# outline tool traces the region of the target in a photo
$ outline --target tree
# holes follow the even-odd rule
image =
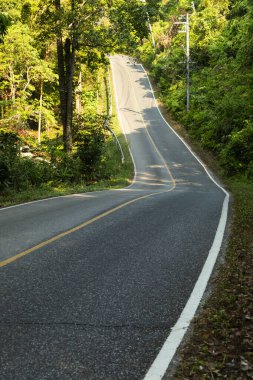
[[[2,106],[3,108],[5,103],[5,115],[9,120],[9,125],[15,125],[18,129],[22,128],[29,118],[34,117],[36,104],[35,91],[39,92],[41,80],[48,81],[53,81],[55,78],[49,64],[39,57],[39,53],[35,46],[35,42],[27,26],[18,22],[10,27],[5,37],[5,43],[0,49],[0,82]]]
[[[148,29],[145,23],[147,19],[146,8],[140,0],[131,0],[127,2],[120,0],[109,1],[103,0],[56,0],[52,1],[43,2],[41,16],[41,26],[43,21],[43,28],[47,30],[46,36],[50,38],[55,37],[57,48],[57,67],[59,79],[59,91],[61,120],[63,128],[63,134],[64,148],[66,152],[71,152],[72,148],[72,134],[74,94],[74,83],[77,65],[81,57],[85,57],[87,64],[92,65],[98,60],[105,62],[105,54],[115,50],[124,43],[129,46],[129,40],[133,44],[137,41],[143,39],[148,33]],[[83,54],[78,54],[81,49]]]
[[[146,4],[139,0],[131,0],[127,1],[119,0],[114,2],[112,6],[110,7],[109,16],[111,23],[110,28],[115,40],[115,48],[117,46],[117,50],[122,51],[128,51],[132,52],[144,38],[147,38],[149,33],[148,24],[147,8]]]
[[[96,47],[101,46],[101,50],[103,45],[99,39],[102,34],[97,32],[102,29],[103,17],[105,17],[107,8],[107,2],[102,0],[91,1],[91,0],[82,1],[78,0],[55,0],[52,2],[48,2],[42,7],[41,20],[47,20],[47,36],[54,37],[56,41],[57,49],[57,67],[59,79],[60,108],[61,120],[63,128],[63,134],[64,148],[66,152],[71,152],[72,148],[72,133],[74,93],[74,79],[77,57],[77,52],[81,49],[91,50]]]
[[[49,74],[45,72],[45,67],[54,64],[58,74],[60,118],[63,130],[63,136],[64,150],[70,153],[72,149],[72,140],[73,108],[75,92],[75,87],[80,77],[80,68],[82,64],[89,67],[91,74],[98,69],[99,65],[108,63],[106,55],[115,51],[131,50],[141,41],[148,36],[147,15],[148,9],[151,19],[155,15],[157,7],[157,0],[147,0],[145,4],[140,0],[131,0],[127,2],[122,0],[27,0],[23,2],[19,0],[3,0],[2,9],[10,14],[15,23],[10,29],[10,36],[5,50],[2,49],[2,64],[0,68],[1,78],[2,97],[4,98],[2,107],[6,107],[6,100],[12,102],[12,106],[16,107],[23,102],[23,110],[31,109],[32,99],[37,106],[40,98],[39,110],[41,115],[42,105],[43,84]],[[4,34],[6,29],[1,29]],[[22,112],[22,106],[18,109]]]

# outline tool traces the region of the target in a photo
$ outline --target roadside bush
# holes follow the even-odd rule
[[[7,131],[0,129],[0,153],[8,156],[13,157],[17,156],[20,146],[20,140],[19,136],[15,133],[13,132]]]
[[[94,181],[106,177],[106,169],[105,158],[103,155],[107,135],[104,126],[105,117],[95,115],[84,118],[79,118],[76,123],[74,132],[74,142],[73,146],[74,150],[74,154],[67,154],[63,151],[62,140],[60,137],[53,140],[44,141],[43,148],[45,158],[50,160],[50,162],[43,160],[39,161],[34,157],[20,157],[20,150],[21,140],[15,133],[3,131],[0,131],[0,192],[5,193],[9,191],[25,191],[31,188],[35,188],[47,183],[55,184],[62,183],[77,183]]]
[[[55,178],[54,173],[54,169],[50,163],[44,162],[36,161],[29,158],[23,158],[17,157],[12,161],[7,160],[0,155],[0,192],[3,193],[9,190],[22,191],[27,190],[32,187],[38,187],[45,183],[49,182]]]
[[[242,130],[233,132],[230,134],[228,143],[222,151],[220,155],[222,164],[226,171],[228,175],[231,175],[244,172],[247,176],[253,178],[253,123],[249,121],[247,121],[245,126]]]
[[[32,187],[38,187],[54,178],[54,168],[50,163],[43,161],[39,161],[24,157],[20,157],[19,153],[20,151],[21,140],[15,133],[1,130],[0,133],[0,192],[3,193],[9,191],[9,190],[22,191],[26,190]]]
[[[75,157],[80,160],[81,170],[82,174],[87,181],[97,180],[100,177],[99,172],[100,172],[99,167],[101,162],[102,154],[104,149],[104,145],[106,138],[106,134],[103,126],[105,118],[98,115],[90,116],[85,119],[80,117],[78,121],[79,124],[78,131],[75,136],[75,140],[74,144],[76,148],[76,152]]]
[[[17,162],[20,143],[20,139],[15,133],[2,130],[0,130],[0,192],[4,191],[11,186],[11,169],[16,160]]]
[[[43,152],[47,155],[50,160],[52,164],[56,164],[59,160],[63,159],[63,158],[65,154],[63,150],[63,141],[62,137],[57,136],[57,137],[53,139],[49,139],[49,138],[43,140],[42,144],[42,148]]]
[[[36,161],[29,158],[18,158],[12,166],[11,171],[11,185],[15,190],[20,191],[26,190],[32,187],[38,187],[47,182],[53,179],[54,175],[54,172],[52,167],[49,163],[41,161]]]
[[[139,46],[136,52],[137,58],[142,61],[147,68],[150,69],[153,61],[155,57],[154,49],[153,48],[149,41],[146,41],[146,42]]]
[[[83,177],[82,170],[82,165],[79,157],[65,154],[63,154],[61,159],[56,162],[58,163],[55,163],[55,172],[54,181],[59,182],[76,183],[81,182],[84,176]]]

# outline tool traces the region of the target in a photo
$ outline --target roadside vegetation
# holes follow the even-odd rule
[[[64,152],[62,139],[59,135],[49,138],[45,136],[38,148],[36,138],[31,131],[25,141],[16,133],[9,130],[0,129],[0,157],[1,169],[0,202],[1,206],[5,206],[26,201],[73,193],[123,187],[129,184],[133,176],[133,166],[126,141],[118,123],[114,103],[112,109],[112,115],[108,114],[107,110],[110,106],[110,100],[107,96],[109,82],[108,71],[101,70],[99,96],[93,97],[94,103],[89,99],[89,109],[100,107],[100,114],[91,113],[78,121],[80,125],[76,128],[73,141],[73,151],[71,155]],[[124,154],[123,162],[119,147],[113,135],[112,130],[118,139]]]
[[[161,1],[160,18],[153,26],[153,30],[156,42],[156,49],[153,49],[150,43],[146,42],[138,48],[138,55],[149,70],[150,74],[158,85],[163,103],[173,114],[176,119],[182,123],[193,140],[199,141],[202,147],[210,151],[215,155],[227,176],[242,175],[251,180],[253,176],[253,121],[252,117],[253,77],[252,65],[253,49],[253,6],[251,0],[203,0],[193,1],[182,0],[178,1]],[[185,24],[187,12],[189,16],[189,31],[190,98],[189,111],[186,113],[186,39]]]
[[[0,206],[38,198],[128,185],[133,175],[133,168],[125,139],[118,126],[114,110],[111,115],[110,75],[108,54],[124,49],[134,49],[142,38],[147,37],[148,33],[146,22],[147,16],[145,4],[137,0],[132,0],[127,3],[123,0],[111,1],[99,0],[95,1],[61,0],[50,1],[32,0],[24,2],[19,0],[2,1],[0,7]],[[121,143],[125,158],[124,162],[115,139],[115,134]]]

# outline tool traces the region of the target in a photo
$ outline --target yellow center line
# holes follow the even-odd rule
[[[35,251],[60,239],[89,225],[127,206],[140,200],[148,198],[157,195],[169,192],[175,190],[175,184],[173,181],[173,186],[168,190],[161,192],[148,194],[134,199],[126,202],[107,211],[77,226],[59,234],[34,246],[11,257],[0,262],[0,267],[3,267],[20,259]]]

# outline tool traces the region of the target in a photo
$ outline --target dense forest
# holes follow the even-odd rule
[[[140,40],[148,36],[146,3],[135,0],[127,2],[120,0],[115,1],[95,0],[80,1],[76,0],[34,0],[25,2],[18,0],[3,0],[0,7],[0,135],[1,139],[0,168],[1,192],[12,190],[20,191],[31,187],[37,187],[44,183],[68,182],[73,183],[90,183],[113,174],[107,171],[104,150],[105,143],[111,137],[108,131],[110,80],[108,54],[121,50],[135,49]],[[150,9],[154,8],[151,1]]]
[[[214,152],[228,175],[240,174],[249,177],[253,174],[252,74],[253,32],[252,17],[253,7],[250,0],[198,0],[194,1],[180,0],[147,1],[137,0],[32,0],[28,1],[14,0],[1,0],[0,10],[0,191],[4,193],[10,190],[20,191],[46,183],[65,182],[74,183],[83,182],[88,183],[113,175],[106,168],[105,143],[111,137],[108,131],[110,79],[108,55],[119,52],[135,55],[142,60],[159,86],[164,104],[186,128],[192,137],[199,140],[204,147]],[[187,56],[186,35],[189,26],[189,51]],[[189,92],[188,104],[186,109],[187,81]],[[150,34],[153,28],[155,47]]]
[[[251,0],[218,0],[178,1],[173,0],[162,2],[159,13],[159,19],[153,26],[157,49],[153,50],[151,44],[146,42],[138,49],[141,58],[149,68],[151,74],[160,87],[163,101],[168,109],[181,121],[193,138],[199,140],[204,148],[212,151],[220,161],[226,175],[242,174],[252,178],[253,171],[253,121],[252,117],[253,83],[253,73],[252,69],[253,61],[253,5]],[[187,72],[189,76],[189,106],[186,105],[187,81]],[[188,29],[189,48],[187,53],[186,28]]]

